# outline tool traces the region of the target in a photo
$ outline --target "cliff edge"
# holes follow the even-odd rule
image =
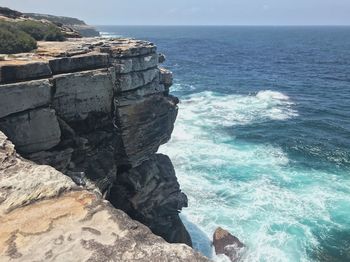
[[[0,261],[97,261],[207,261],[206,259],[185,245],[167,243],[161,238],[154,235],[147,227],[133,220],[122,211],[112,207],[108,201],[104,200],[98,190],[91,184],[83,188],[78,186],[68,177],[49,166],[38,165],[17,155],[12,144],[4,134],[0,132]]]
[[[158,66],[159,56],[154,45],[149,42],[127,39],[86,38],[82,39],[71,39],[65,42],[38,42],[37,52],[6,56],[0,63],[0,132],[0,177],[0,217],[1,225],[0,256],[4,259],[26,259],[59,260],[63,253],[75,261],[104,261],[106,257],[120,261],[207,261],[203,257],[184,245],[172,245],[155,236],[142,225],[130,219],[134,219],[149,227],[151,231],[169,242],[191,244],[191,239],[179,217],[180,210],[187,205],[187,196],[180,190],[171,161],[167,156],[156,153],[160,145],[167,142],[170,138],[177,114],[178,99],[169,94],[169,88],[172,84],[172,73]]]

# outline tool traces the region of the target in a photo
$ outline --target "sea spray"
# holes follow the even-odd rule
[[[188,223],[195,247],[207,255],[214,256],[208,242],[217,225],[227,227],[249,247],[244,256],[245,261],[307,261],[309,250],[317,247],[318,242],[313,233],[314,228],[324,229],[323,223],[331,223],[329,205],[336,204],[339,200],[350,200],[350,196],[345,193],[350,191],[350,182],[346,187],[345,192],[337,192],[322,182],[327,179],[333,179],[333,183],[338,183],[336,174],[314,170],[304,170],[290,162],[288,156],[281,148],[267,144],[257,144],[238,141],[223,131],[226,126],[255,124],[271,120],[284,120],[299,116],[293,106],[294,102],[282,93],[265,90],[253,95],[222,95],[211,92],[201,92],[183,98],[179,110],[179,114],[172,140],[161,148],[161,152],[169,154],[174,163],[181,186],[189,197],[190,207],[184,211],[185,220],[198,225],[195,229]]]

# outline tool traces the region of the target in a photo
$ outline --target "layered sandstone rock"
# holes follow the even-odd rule
[[[78,39],[58,43],[40,42],[36,53],[7,57],[0,63],[0,128],[16,146],[18,152],[28,159],[42,165],[48,165],[70,177],[76,185],[85,186],[92,182],[99,190],[114,206],[127,212],[131,217],[144,223],[154,232],[170,242],[191,244],[191,240],[178,215],[182,208],[187,206],[187,198],[180,190],[171,161],[165,156],[156,154],[159,147],[170,139],[177,113],[178,98],[169,95],[169,88],[172,83],[172,72],[158,67],[159,57],[153,44],[148,42],[126,39]],[[72,205],[82,196],[66,195]],[[94,204],[96,200],[90,200],[82,209]],[[100,245],[91,244],[92,250]],[[108,242],[112,249],[114,242]],[[107,215],[101,221],[107,221]]]
[[[4,134],[0,132],[0,261],[132,261],[208,261],[186,245],[167,244],[163,239],[152,234],[150,230],[143,225],[131,219],[123,212],[112,207],[107,201],[103,200],[97,189],[91,184],[83,188],[78,186],[68,177],[51,167],[39,165],[24,159],[17,155],[13,145]]]
[[[140,165],[127,171],[120,173],[118,178],[111,191],[110,200],[128,213],[131,217],[148,225],[153,232],[163,237],[170,242],[179,243],[184,242],[191,246],[191,239],[188,233],[185,229],[178,215],[178,210],[187,205],[187,198],[185,194],[181,192],[176,178],[174,169],[170,160],[166,155],[156,154],[150,159],[145,161]]]

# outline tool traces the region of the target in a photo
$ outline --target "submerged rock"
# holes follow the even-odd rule
[[[219,226],[214,233],[213,238],[213,245],[215,249],[216,254],[224,254],[229,257],[231,261],[235,262],[236,260],[237,262],[240,257],[240,252],[243,247],[244,249],[244,245],[239,239],[220,227]]]

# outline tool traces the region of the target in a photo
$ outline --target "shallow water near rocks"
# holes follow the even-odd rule
[[[182,190],[189,196],[189,208],[183,211],[183,218],[192,236],[195,248],[218,262],[227,258],[214,256],[210,242],[213,233],[218,226],[225,228],[240,239],[247,246],[241,261],[350,261],[350,27],[119,27],[109,26],[99,28],[106,36],[119,35],[150,40],[157,44],[159,51],[167,55],[166,67],[174,72],[175,84],[172,89],[173,94],[180,98],[179,114],[171,141],[159,150],[172,158]]]

